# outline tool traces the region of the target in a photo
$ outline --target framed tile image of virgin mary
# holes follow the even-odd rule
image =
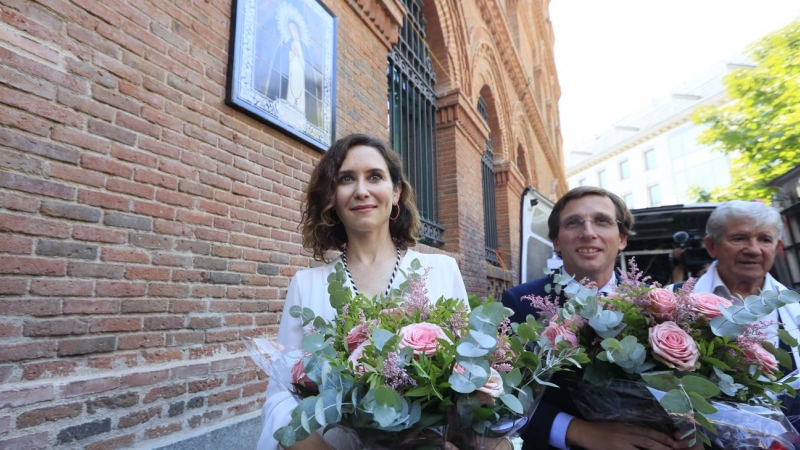
[[[336,19],[325,6],[317,0],[233,0],[230,55],[226,94],[226,103],[249,114],[321,151],[325,151],[333,142],[335,131],[336,41]]]

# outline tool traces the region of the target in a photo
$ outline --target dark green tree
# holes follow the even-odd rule
[[[800,164],[800,20],[795,22],[761,39],[750,48],[749,55],[756,67],[737,69],[726,76],[724,83],[732,102],[720,107],[709,107],[698,109],[694,116],[695,122],[710,126],[700,137],[699,141],[732,156],[732,185],[707,191],[693,186],[692,193],[698,201],[723,201],[733,199],[749,200],[760,199],[769,202],[774,189],[767,186],[768,182]]]

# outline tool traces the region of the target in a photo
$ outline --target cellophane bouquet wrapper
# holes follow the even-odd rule
[[[680,428],[681,418],[668,412],[660,405],[659,399],[664,393],[647,386],[644,382],[619,379],[614,379],[600,385],[583,382],[569,388],[572,392],[575,405],[585,419],[594,422],[619,422],[644,426],[672,435],[675,430],[686,431]],[[715,449],[736,450],[763,449],[773,449],[800,450],[800,435],[781,411],[770,405],[756,405],[716,400],[711,400],[710,404],[717,409],[716,413],[706,414],[706,418],[715,426],[716,434],[703,430]]]

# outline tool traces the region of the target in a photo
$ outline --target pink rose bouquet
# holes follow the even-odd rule
[[[667,412],[674,422],[666,426],[713,430],[712,420],[718,427],[738,427],[737,421],[746,420],[732,412],[724,419],[713,415],[722,402],[774,404],[783,392],[795,392],[787,383],[779,381],[786,373],[788,354],[770,342],[770,323],[758,320],[782,305],[800,301],[800,296],[791,291],[767,292],[744,299],[739,305],[713,294],[692,292],[696,280],[688,280],[678,292],[648,284],[632,260],[630,272],[621,274],[616,290],[612,295],[599,296],[594,286],[583,285],[556,273],[554,282],[562,286],[554,291],[566,293],[567,299],[561,306],[548,298],[530,298],[547,325],[541,335],[551,345],[574,346],[578,344],[585,349],[592,362],[582,372],[583,383],[575,386],[577,405],[588,420],[614,420],[651,426]],[[654,391],[656,408],[607,403],[608,392],[621,389],[614,399],[624,398],[628,392],[632,400]],[[742,436],[738,433],[709,433],[699,433],[704,441],[713,442],[723,448],[757,448],[723,442],[726,436]],[[789,440],[800,437],[792,429],[776,425],[778,429],[785,429]],[[635,387],[638,383],[651,389]],[[790,339],[788,345],[798,345]]]

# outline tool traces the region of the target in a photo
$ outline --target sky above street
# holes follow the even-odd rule
[[[610,128],[626,115],[674,92],[684,83],[743,50],[762,36],[780,28],[800,16],[800,0],[551,0],[550,13],[555,35],[555,61],[562,93],[559,104],[564,150],[568,151]]]

